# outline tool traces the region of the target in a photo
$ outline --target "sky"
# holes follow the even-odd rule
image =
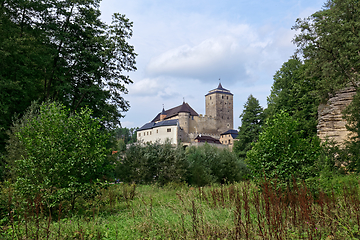
[[[110,24],[113,13],[125,14],[133,23],[133,36],[128,42],[133,45],[137,54],[136,63],[137,71],[123,74],[129,75],[133,83],[127,86],[128,92],[124,97],[130,104],[130,109],[121,120],[121,127],[140,127],[151,120],[160,112],[164,106],[166,110],[179,105],[185,100],[198,114],[205,114],[205,94],[218,86],[220,80],[223,87],[231,91],[234,95],[234,130],[241,125],[240,115],[250,93],[259,100],[261,106],[266,108],[267,104],[266,100],[270,93],[274,75],[289,58],[294,54],[296,47],[292,42],[296,32],[291,29],[297,18],[305,18],[317,11],[321,10],[325,0],[224,0],[220,1],[208,0],[103,0],[100,7],[102,20]]]

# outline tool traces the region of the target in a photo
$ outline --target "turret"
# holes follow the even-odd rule
[[[164,106],[160,115],[160,121],[163,121],[166,117],[167,116],[165,111],[164,108]]]
[[[189,133],[189,126],[190,116],[190,112],[185,102],[184,101],[180,109],[178,114],[179,118],[179,125],[183,130],[185,133]]]

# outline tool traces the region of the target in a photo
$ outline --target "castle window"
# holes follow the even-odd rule
[[[145,133],[144,131],[144,135],[145,137]]]
[[[150,132],[150,136],[152,133],[153,132]]]
[[[149,135],[149,132],[147,132],[147,135]]]
[[[158,133],[158,130],[156,130],[156,133]]]
[[[211,101],[211,97],[210,95],[210,99]]]
[[[222,95],[222,100],[224,98]]]
[[[138,134],[140,138],[141,134],[141,133]]]
[[[168,127],[167,132],[171,132],[171,128],[169,128]]]

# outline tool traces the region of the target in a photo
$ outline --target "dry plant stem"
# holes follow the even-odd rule
[[[195,205],[195,201],[192,201],[192,221],[193,231],[195,238],[198,238],[199,237],[198,228],[197,210],[197,209]]]

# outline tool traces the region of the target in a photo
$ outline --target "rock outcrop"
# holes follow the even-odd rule
[[[320,139],[323,141],[327,138],[330,140],[333,140],[339,144],[345,143],[343,142],[349,139],[350,133],[346,128],[347,121],[343,118],[343,111],[351,102],[356,92],[354,88],[345,88],[345,89],[338,91],[334,96],[330,98],[326,104],[320,104],[318,108],[318,118],[317,133]]]

